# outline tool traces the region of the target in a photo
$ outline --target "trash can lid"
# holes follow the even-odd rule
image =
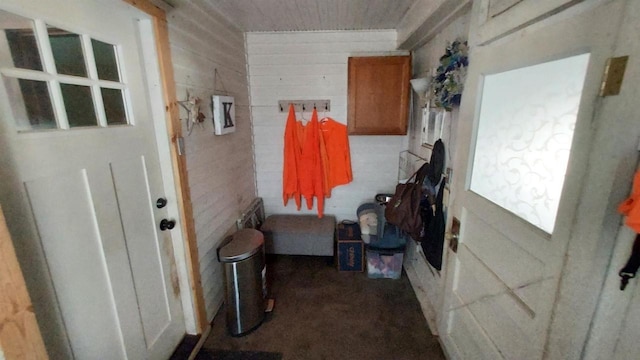
[[[218,249],[218,256],[220,261],[225,262],[235,262],[243,260],[253,255],[259,251],[264,243],[264,236],[260,231],[253,229],[241,229],[233,234],[231,240]]]

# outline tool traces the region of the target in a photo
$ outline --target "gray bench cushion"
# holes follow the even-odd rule
[[[265,234],[265,248],[267,253],[294,255],[308,255],[329,256],[333,255],[334,236],[336,220],[334,216],[324,216],[321,220],[315,215],[270,215],[265,221],[260,230]]]

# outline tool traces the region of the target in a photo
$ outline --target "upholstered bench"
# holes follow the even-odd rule
[[[336,221],[335,217],[326,215],[321,219],[314,215],[271,215],[265,220],[260,229],[264,234],[265,238],[265,249],[267,253],[293,255],[304,255],[333,256],[334,237]]]

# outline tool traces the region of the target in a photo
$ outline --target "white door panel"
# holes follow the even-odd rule
[[[25,182],[31,206],[56,291],[60,308],[75,356],[82,359],[91,358],[95,352],[104,353],[108,358],[117,359],[126,356],[118,318],[114,304],[114,297],[110,282],[98,224],[93,208],[91,191],[85,171],[78,171],[74,173],[53,177],[47,177]],[[87,346],[97,338],[104,339],[93,346]]]
[[[19,131],[20,117],[26,116],[27,101],[18,86],[6,87],[12,81],[3,81],[0,87],[0,139],[3,144],[0,163],[7,164],[0,172],[0,180],[4,189],[0,194],[0,201],[13,209],[6,215],[10,230],[25,241],[23,255],[31,257],[34,247],[41,247],[46,268],[35,273],[49,272],[54,291],[35,299],[37,311],[60,311],[61,320],[57,330],[42,331],[50,352],[64,358],[92,359],[98,354],[100,358],[167,359],[184,334],[185,328],[176,273],[171,232],[159,230],[158,225],[167,215],[166,209],[155,208],[156,199],[165,195],[147,84],[145,63],[155,59],[143,58],[140,42],[154,42],[151,38],[140,39],[140,20],[149,17],[121,1],[30,1],[8,0],[1,3],[0,8],[35,20],[43,71],[11,67],[12,60],[5,57],[0,66],[3,79],[37,78],[47,82],[59,128],[45,131]],[[87,73],[86,77],[63,76],[56,73],[61,64],[54,62],[45,24],[80,35]],[[66,114],[80,103],[61,98],[65,93],[59,89],[64,83],[90,87],[97,120],[95,126],[76,128],[66,126]],[[105,63],[91,39],[115,45],[119,81],[107,81],[101,76]],[[113,112],[126,115],[129,125],[108,125]],[[27,279],[32,287],[42,288],[50,280],[40,277]],[[104,90],[115,89],[115,103],[107,107],[108,93]],[[65,337],[71,352],[64,350],[64,342],[55,338]],[[6,42],[1,50],[9,52]],[[62,326],[67,334],[59,334]],[[15,101],[7,102],[10,95]]]
[[[444,338],[443,339],[448,354],[454,359],[472,359],[493,360],[501,358],[499,351],[491,341],[468,308],[461,306],[464,304],[458,299],[454,302],[460,310],[451,312],[448,326],[451,331],[451,335]]]
[[[551,21],[485,46],[472,47],[465,91],[460,110],[453,184],[451,214],[460,219],[461,225],[457,253],[449,252],[443,316],[439,330],[448,353],[454,358],[523,359],[544,358],[549,327],[568,242],[570,238],[579,200],[585,201],[590,195],[581,192],[593,134],[593,113],[605,63],[611,53],[618,29],[616,20],[621,18],[625,1],[613,1],[561,21]],[[560,111],[574,111],[573,142],[569,134],[570,155],[565,177],[555,179],[563,184],[555,223],[536,224],[536,213],[526,221],[516,213],[528,213],[533,206],[518,202],[521,198],[530,197],[536,201],[549,201],[545,188],[538,186],[538,174],[534,173],[535,166],[554,166],[543,153],[549,147],[555,148],[553,134],[549,142],[531,137],[531,133],[537,134],[536,117],[559,117],[564,125],[562,115],[549,115],[553,102],[575,94],[568,86],[541,103],[515,108],[513,113],[492,115],[518,118],[518,111],[533,115],[534,120],[520,125],[521,137],[516,124],[513,145],[530,151],[524,156],[534,160],[524,173],[505,172],[505,181],[491,179],[486,167],[474,169],[472,165],[477,146],[482,146],[485,155],[488,145],[478,140],[481,109],[491,97],[483,93],[492,78],[510,71],[562,59],[577,59],[580,54],[589,54],[586,75],[577,74],[575,79],[578,89],[579,108]],[[493,182],[495,198],[490,200],[470,190],[472,171],[477,172],[474,181],[486,179]],[[492,110],[511,109],[517,97],[517,84],[513,84],[502,98],[493,99]],[[489,149],[504,158],[504,164],[496,165],[508,168],[516,161],[519,167],[522,161],[512,155],[512,148],[500,147],[494,141],[494,147]],[[496,200],[508,191],[513,190],[516,198],[510,208],[502,208]],[[488,134],[503,137],[503,128],[499,127]],[[584,216],[591,216],[598,222],[597,212],[584,212]],[[549,75],[546,81],[551,83],[559,77]],[[524,141],[524,137],[534,139],[528,146]],[[520,185],[514,181],[518,177],[526,183]],[[498,121],[493,117],[481,121]],[[543,228],[552,229],[551,233],[544,232]]]
[[[174,288],[174,284],[165,282],[169,274],[165,274],[165,269],[170,269],[168,258],[172,253],[163,253],[172,247],[168,233],[156,231],[156,226],[153,214],[153,206],[155,202],[150,193],[148,177],[149,173],[146,159],[142,157],[110,163],[110,166],[126,241],[127,250],[131,258],[144,260],[131,262],[131,266],[140,309],[140,313],[147,345],[150,349],[159,341],[166,328],[172,325],[172,313],[180,310],[171,307],[177,305],[178,291]],[[151,163],[152,174],[158,171]]]

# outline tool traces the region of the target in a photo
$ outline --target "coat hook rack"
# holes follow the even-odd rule
[[[308,109],[317,109],[321,108],[325,111],[330,111],[331,104],[331,100],[279,100],[278,103],[279,109],[281,113],[288,112],[289,107],[290,103],[294,105],[294,110],[297,112],[308,111]]]

